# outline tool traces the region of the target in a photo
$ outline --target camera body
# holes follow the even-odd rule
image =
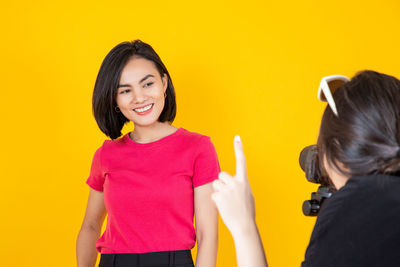
[[[318,155],[318,150],[317,145],[311,145],[306,147],[301,151],[299,160],[300,166],[305,173],[307,180],[312,183],[321,184],[316,192],[312,192],[310,200],[304,200],[302,208],[303,214],[307,216],[317,216],[321,208],[324,201],[332,196],[332,194],[336,191],[334,185],[333,187],[329,181],[329,178],[321,164]]]

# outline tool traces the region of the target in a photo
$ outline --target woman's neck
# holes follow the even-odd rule
[[[130,133],[130,138],[134,141],[138,143],[147,143],[156,141],[175,132],[178,129],[167,122],[158,122],[154,124],[149,126],[139,126],[135,125],[134,131]]]

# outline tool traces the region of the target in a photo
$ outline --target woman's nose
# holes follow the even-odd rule
[[[139,89],[137,89],[133,91],[133,96],[132,101],[135,103],[140,103],[144,102],[145,98],[145,96],[141,90]]]

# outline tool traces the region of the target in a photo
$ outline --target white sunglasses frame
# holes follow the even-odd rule
[[[328,104],[332,110],[334,114],[338,117],[338,113],[337,110],[336,105],[333,98],[332,91],[330,90],[335,90],[338,88],[330,88],[328,84],[328,83],[337,80],[347,82],[351,80],[347,77],[342,75],[330,75],[322,78],[319,86],[318,93],[318,99],[323,102],[328,102]]]

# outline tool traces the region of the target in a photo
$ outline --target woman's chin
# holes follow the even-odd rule
[[[138,119],[132,120],[135,126],[144,127],[148,127],[156,125],[158,122],[158,120],[153,118],[146,119],[136,120]]]

